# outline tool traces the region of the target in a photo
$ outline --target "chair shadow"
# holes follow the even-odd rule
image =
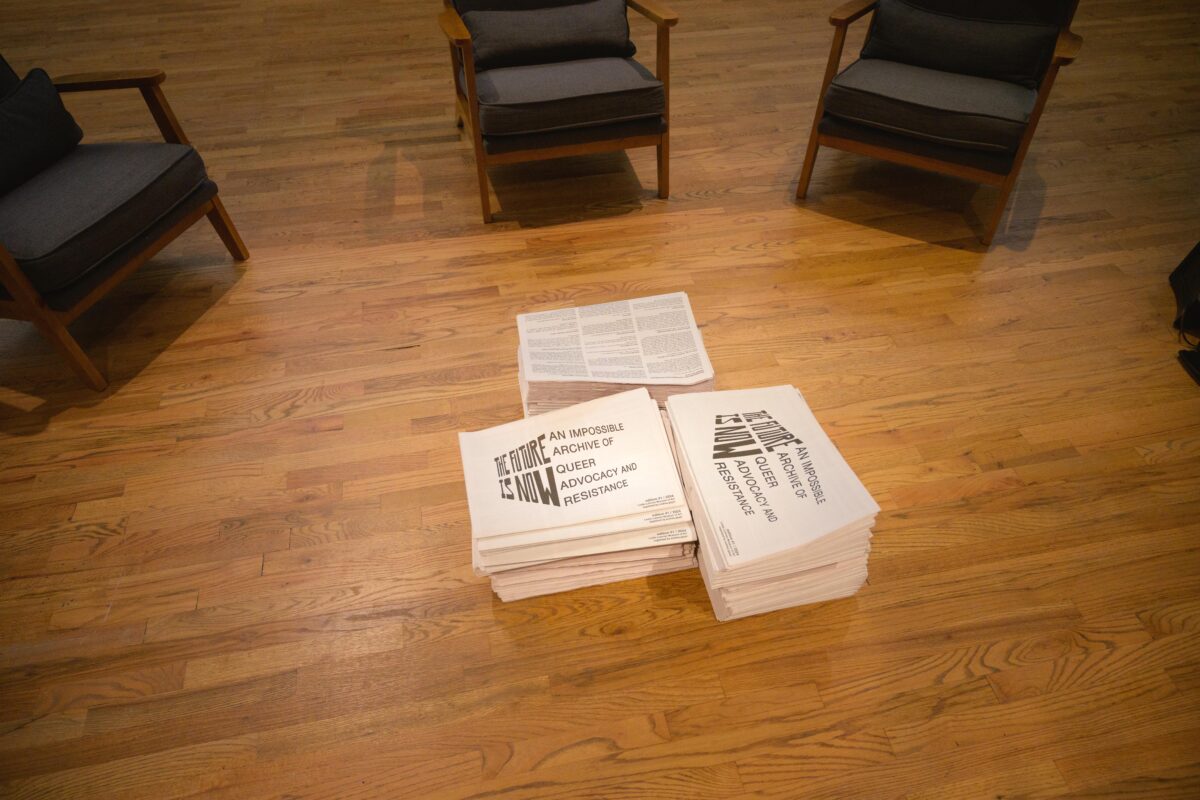
[[[478,186],[470,136],[465,128],[456,127],[452,113],[406,120],[372,107],[338,120],[338,135],[379,146],[379,152],[366,166],[365,199],[371,209],[388,209],[404,182],[419,182],[427,232],[460,232],[466,227],[482,226]],[[642,209],[646,200],[657,200],[657,174],[653,156],[644,160],[643,173],[648,170],[649,188],[643,184],[626,151],[619,151],[494,166],[489,170],[493,221],[532,228],[623,216]],[[367,214],[365,221],[371,239],[393,241],[395,232],[385,214]],[[436,156],[431,153],[432,146],[440,151]],[[653,153],[648,147],[638,152]]]
[[[521,227],[533,228],[621,216],[641,210],[645,199],[657,197],[656,189],[644,187],[626,152],[615,152],[520,163],[491,167],[489,175],[495,199],[500,207],[494,210],[495,221],[514,221]]]
[[[1000,190],[965,180],[822,147],[807,198],[796,201],[798,206],[814,213],[947,248],[983,253],[998,248],[1025,252],[1036,234],[1044,208],[1046,186],[1033,157],[1027,158],[1019,181],[1008,199],[1008,206],[990,248],[981,241]],[[797,180],[791,184],[794,193]]]
[[[0,320],[0,364],[5,365],[0,377],[0,435],[29,436],[43,431],[55,417],[69,409],[93,407],[110,400],[185,333],[239,281],[250,263],[234,264],[223,251],[205,247],[205,253],[159,254],[69,326],[72,334],[110,383],[102,393],[86,387],[56,351],[28,321]],[[225,257],[225,269],[217,269],[216,260]]]

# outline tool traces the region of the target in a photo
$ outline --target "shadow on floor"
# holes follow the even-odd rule
[[[160,254],[71,325],[70,332],[109,381],[108,389],[97,393],[83,384],[53,347],[27,322],[0,319],[0,434],[17,436],[32,435],[44,430],[52,419],[67,409],[92,407],[110,400],[160,356],[235,285],[252,262],[237,265],[211,246],[202,253]]]
[[[370,208],[390,208],[396,197],[420,195],[425,232],[459,234],[477,225],[483,226],[473,150],[469,134],[454,125],[452,117],[398,122],[393,118],[371,110],[339,120],[339,131],[348,138],[376,144],[380,149],[367,166],[365,192]],[[641,210],[645,201],[658,202],[653,148],[642,148],[647,158],[639,159],[647,186],[625,151],[587,155],[495,166],[489,169],[491,206],[495,224],[534,228],[587,220],[618,217]],[[393,218],[368,214],[364,221],[373,238],[389,242],[397,237]],[[428,152],[432,146],[445,150],[445,159],[431,159]]]
[[[796,201],[799,207],[823,215],[936,245],[982,253],[990,250],[980,240],[1000,190],[956,178],[826,148],[821,149],[807,199]],[[1044,207],[1046,186],[1033,156],[1027,158],[1016,187],[1010,195],[1007,208],[991,247],[1024,252],[1035,236]],[[796,180],[790,186],[794,193]]]
[[[643,209],[643,201],[657,199],[656,188],[644,185],[625,151],[497,166],[489,170],[493,193],[495,219],[502,222],[515,221],[522,227],[538,227],[621,216]]]

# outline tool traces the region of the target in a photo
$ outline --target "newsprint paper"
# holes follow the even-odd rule
[[[494,592],[506,602],[567,590],[695,568],[696,535],[660,412],[644,387],[474,433],[459,434],[472,526],[472,562],[477,575],[490,576]]]
[[[481,431],[460,433],[460,443],[473,535],[477,539],[551,528],[562,528],[616,518],[637,518],[683,505],[683,492],[658,410],[645,389],[636,389]]]
[[[781,386],[772,388],[675,395],[666,402],[676,441],[704,508],[692,508],[697,518],[706,515],[716,552],[710,552],[717,571],[750,565],[757,561],[810,545],[822,538],[848,534],[867,528],[880,509],[850,468],[793,386]]]
[[[531,383],[585,381],[610,383],[690,385],[713,379],[713,370],[702,341],[686,293],[677,293],[594,305],[518,315],[517,320],[520,343],[518,358],[523,381]]]

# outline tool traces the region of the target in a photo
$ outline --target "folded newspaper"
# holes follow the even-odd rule
[[[693,567],[696,535],[658,407],[643,387],[477,432],[460,434],[460,446],[472,528],[473,563],[478,574],[492,576],[494,589],[503,601]]]
[[[671,394],[712,390],[714,374],[686,294],[679,292],[658,296],[518,315],[518,378],[526,417],[641,386],[646,388],[661,406]]]
[[[698,533],[701,571],[718,619],[724,620],[854,594],[865,581],[872,525],[880,509],[820,426],[798,390],[791,386],[671,396],[666,405],[681,472]]]

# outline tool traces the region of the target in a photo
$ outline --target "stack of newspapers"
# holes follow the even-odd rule
[[[478,575],[490,576],[495,594],[507,601],[696,567],[696,536],[660,410],[643,387],[481,431],[459,434],[471,523],[473,564]]]
[[[866,579],[872,525],[879,508],[820,426],[798,390],[791,386],[671,396],[666,405],[680,468],[699,539],[700,569],[718,620],[726,620],[855,594]]]
[[[518,379],[526,417],[641,386],[661,405],[673,394],[712,390],[714,374],[685,292],[572,308],[518,315]]]

